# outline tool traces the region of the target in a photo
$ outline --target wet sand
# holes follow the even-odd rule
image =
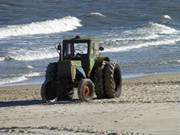
[[[161,74],[142,77],[127,80],[123,80],[123,88],[121,97],[116,99],[107,99],[99,100],[95,99],[89,103],[80,103],[75,94],[73,101],[63,101],[52,104],[43,103],[40,98],[40,86],[38,85],[2,87],[0,89],[0,134],[8,134],[12,135],[27,134],[73,134],[71,135],[78,134],[109,134],[138,135],[147,135],[151,134],[160,135],[179,135],[180,133],[180,74],[175,73],[173,74]]]

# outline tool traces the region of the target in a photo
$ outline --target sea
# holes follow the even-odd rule
[[[101,44],[106,49],[101,52],[101,55],[110,57],[113,61],[120,63],[123,78],[130,78],[152,74],[171,73],[175,73],[180,72],[180,0],[11,0],[1,0],[0,3],[0,86],[20,85],[29,84],[41,84],[44,80],[45,71],[48,63],[58,61],[58,54],[55,48],[64,38],[73,37],[77,35],[82,36],[93,36],[98,38],[101,40]]]

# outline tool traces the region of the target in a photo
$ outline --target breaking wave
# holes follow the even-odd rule
[[[170,60],[166,62],[169,64],[178,64],[179,65],[180,64],[180,60]]]
[[[40,22],[33,22],[29,24],[27,24],[11,25],[4,27],[0,28],[0,38],[5,38],[13,36],[23,36],[27,35],[44,34],[56,33],[70,31],[82,26],[81,24],[81,20],[78,19],[78,18],[70,16],[68,16],[60,19],[49,20]]]
[[[106,16],[98,12],[91,12],[90,15],[98,16],[102,17],[106,17]]]
[[[135,49],[137,49],[147,47],[157,46],[164,45],[172,45],[176,43],[178,41],[180,41],[180,39],[175,39],[173,40],[167,40],[157,41],[144,43],[136,45],[128,46],[117,47],[116,49],[116,47],[112,48],[108,48],[103,51],[105,52],[116,52],[129,51]]]
[[[120,41],[133,41],[144,40],[148,40],[157,39],[159,36],[156,34],[151,34],[153,35],[149,35],[142,37],[138,36],[140,37],[120,37],[114,38],[106,39],[106,41],[113,41],[111,42],[115,41],[113,42]]]
[[[180,64],[180,60],[176,60],[176,62]]]
[[[27,65],[27,68],[30,69],[34,69],[34,67],[30,65]]]
[[[10,59],[21,61],[31,61],[36,60],[47,59],[51,58],[58,57],[58,53],[56,52],[55,48],[40,48],[37,50],[27,50],[27,49],[13,50],[15,51],[11,50],[8,55],[8,56],[5,57],[5,59],[7,59],[12,60]]]
[[[172,20],[171,16],[167,15],[163,15],[162,14],[161,19],[165,19]]]
[[[147,35],[148,34],[172,34],[177,32],[177,30],[168,26],[162,24],[150,22],[151,23],[149,23],[145,25],[141,28],[138,28],[134,30],[126,31],[126,33],[130,33],[143,34]]]
[[[18,82],[24,81],[29,79],[30,78],[40,76],[43,74],[38,72],[33,72],[31,73],[22,75],[17,77],[5,78],[0,80],[0,85],[4,85]]]
[[[149,23],[149,24],[145,26],[145,31],[149,30],[147,31],[155,33],[160,34],[172,34],[177,32],[176,29],[172,28],[162,24],[154,23],[150,22],[152,23]]]
[[[170,45],[174,44],[179,41],[180,41],[180,32],[175,29],[162,24],[154,23],[150,22],[152,23],[149,23],[140,28],[137,28],[133,30],[124,31],[122,34],[118,35],[114,34],[116,36],[110,35],[110,37],[105,40],[105,45],[106,43],[107,47],[104,51],[105,52],[112,52],[125,51],[129,51],[133,49],[137,49],[147,47],[157,46],[164,45]]]
[[[0,57],[0,62],[5,60],[5,58],[4,57]]]

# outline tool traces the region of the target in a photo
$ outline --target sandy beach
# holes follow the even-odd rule
[[[87,103],[81,103],[77,98],[76,93],[72,101],[63,101],[56,103],[47,104],[42,102],[40,96],[40,85],[16,86],[0,87],[0,134],[14,135],[25,134],[32,135],[37,134],[54,135],[58,134],[79,135],[92,134],[101,135],[113,135],[117,134],[122,135],[179,135],[180,133],[180,73],[172,73],[170,74],[163,74],[151,75],[127,80],[123,80],[123,84],[122,95],[116,99],[107,99],[99,100],[95,99],[91,102]]]

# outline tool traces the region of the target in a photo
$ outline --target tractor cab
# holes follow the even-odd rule
[[[63,54],[63,59],[81,60],[81,58],[87,58],[88,56],[88,52],[89,44],[88,42],[80,41],[82,42],[78,41],[80,42],[67,42],[63,43],[63,52],[62,56]]]
[[[99,58],[99,50],[103,50],[103,47],[100,47],[99,49],[99,43],[95,38],[91,38],[87,37],[88,38],[82,38],[78,36],[74,37],[76,38],[67,39],[63,40],[63,44],[58,46],[59,54],[60,58],[60,61],[80,61],[83,68],[87,76],[90,70],[91,72],[93,65],[94,67],[95,60],[98,56]]]
[[[71,39],[67,39],[63,40],[63,44],[58,46],[58,50],[60,51],[60,58],[61,62],[63,60],[69,59],[70,60],[80,60],[86,58],[86,59],[92,56],[96,56],[96,58],[99,54],[99,50],[103,50],[103,47],[100,47],[99,49],[99,44],[97,40],[94,38],[80,38],[79,36],[75,36],[77,37]]]

